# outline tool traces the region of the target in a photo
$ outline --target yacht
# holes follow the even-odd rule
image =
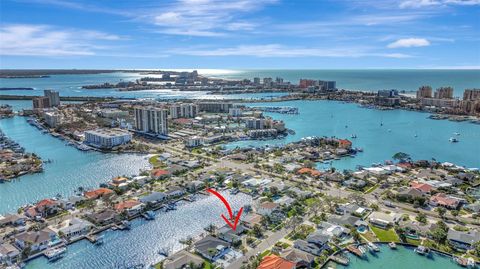
[[[67,250],[67,248],[65,247],[59,247],[57,248],[53,248],[47,249],[44,253],[44,254],[48,259],[49,261],[53,261],[59,259],[63,257]]]
[[[454,131],[454,135],[459,136],[460,134],[461,133],[455,132]]]
[[[428,255],[430,253],[430,249],[426,247],[422,246],[419,246],[413,250],[420,255]]]
[[[352,134],[351,137],[353,139],[357,138],[357,135],[356,134]]]
[[[397,246],[395,242],[391,242],[388,244],[391,249],[397,249]]]
[[[452,137],[448,140],[453,143],[459,142],[459,140],[453,137]]]
[[[375,252],[379,252],[380,250],[380,248],[378,246],[371,242],[367,242],[369,243],[367,245],[369,249]]]
[[[147,220],[151,220],[155,219],[155,213],[153,211],[149,210],[150,211],[147,211],[141,215]]]
[[[96,237],[95,236],[95,240],[94,244],[97,245],[102,245],[104,242],[104,235],[100,235]]]

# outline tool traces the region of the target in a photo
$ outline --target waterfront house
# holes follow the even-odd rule
[[[401,216],[398,214],[392,213],[388,214],[381,212],[372,212],[374,213],[370,214],[369,219],[370,224],[371,224],[377,227],[385,229],[389,227],[390,226],[392,226],[399,221]]]
[[[418,181],[414,181],[410,182],[410,187],[411,187],[420,191],[424,194],[430,194],[433,189],[434,189],[433,186],[430,185],[426,183],[416,182]]]
[[[129,181],[127,178],[123,177],[118,177],[114,178],[109,182],[109,186],[112,188],[118,188],[123,190],[127,189],[129,182]]]
[[[223,257],[230,247],[230,243],[220,239],[210,236],[206,236],[206,237],[194,243],[194,247],[195,251],[199,253],[202,256],[210,261],[214,261],[218,259]]]
[[[44,250],[48,248],[50,243],[51,242],[55,241],[57,237],[55,233],[51,230],[47,228],[39,231],[32,231],[24,232],[14,236],[14,241],[16,246],[23,250],[28,247],[30,248],[30,252],[33,253]]]
[[[144,206],[144,204],[136,200],[126,200],[128,201],[121,202],[115,205],[115,207],[114,207],[117,212],[120,213],[126,212],[128,216],[132,216],[139,213],[143,210]]]
[[[100,188],[98,189],[93,190],[89,191],[86,191],[84,194],[85,198],[90,199],[106,198],[112,196],[114,193],[114,191],[110,189],[106,188]]]
[[[242,222],[246,228],[251,229],[256,225],[261,225],[262,216],[256,213],[250,212],[249,214],[242,218]]]
[[[21,226],[25,225],[26,217],[18,214],[8,214],[4,216],[1,216],[0,214],[0,227],[7,226]]]
[[[304,240],[296,240],[294,243],[294,247],[301,250],[311,254],[314,255],[320,255],[323,249],[327,249],[328,248],[328,244],[322,245],[322,247],[320,247],[313,243],[310,243]]]
[[[447,238],[451,245],[460,250],[469,250],[473,248],[474,244],[480,241],[480,232],[476,231],[477,230],[461,231],[457,231],[453,229],[449,229],[448,231]]]
[[[240,235],[245,232],[245,228],[242,224],[238,224],[235,230],[231,229],[231,227],[227,225],[225,225],[218,229],[217,234],[218,238],[233,244],[234,243],[240,241],[241,241],[241,239]]]
[[[287,260],[278,256],[272,254],[264,257],[258,266],[257,269],[295,269],[297,265],[293,262]]]
[[[313,233],[307,236],[306,240],[309,244],[313,244],[317,246],[317,248],[321,250],[322,251],[330,248],[328,244],[332,239],[335,236],[332,234],[325,234],[323,230],[321,230]]]
[[[160,192],[153,192],[145,196],[139,198],[139,201],[144,204],[152,206],[156,206],[157,205],[164,201],[166,199],[166,195],[164,193]]]
[[[168,269],[173,269],[190,268],[190,269],[197,268],[201,267],[203,265],[204,261],[202,258],[185,250],[181,250],[181,251],[175,253],[166,258],[163,263],[163,267],[161,268]],[[193,264],[193,268],[192,267]]]
[[[168,189],[165,193],[165,195],[169,198],[179,197],[185,194],[186,193],[185,189],[179,186],[170,186],[172,187],[168,187]]]
[[[0,244],[0,267],[10,265],[16,262],[20,257],[20,252],[16,247],[9,243],[2,243],[4,244]]]
[[[328,223],[338,225],[342,227],[344,227],[368,229],[368,223],[361,219],[361,218],[351,215],[344,215],[340,216],[332,216],[328,219]],[[342,232],[346,234],[350,233],[349,229],[344,229]],[[323,227],[324,222],[322,222],[319,227]],[[328,227],[325,228],[329,229],[333,229],[333,227],[326,226]],[[340,235],[335,235],[338,237],[343,237]]]
[[[66,226],[62,227],[63,228],[58,229],[58,234],[62,235],[66,239],[70,240],[83,236],[87,235],[90,232],[94,225],[88,221],[78,218],[73,218],[65,222]]]
[[[428,224],[424,224],[414,221],[409,220],[405,221],[402,221],[399,223],[399,227],[404,229],[405,235],[410,238],[414,238],[415,239],[420,237],[421,236],[428,236],[428,233],[432,230],[432,225]]]
[[[60,211],[59,203],[58,202],[51,199],[45,199],[38,202],[35,206],[28,208],[25,212],[26,216],[31,218],[46,217],[54,215]]]
[[[285,259],[287,260],[295,263],[296,268],[311,268],[314,262],[314,258],[316,257],[306,252],[299,249],[293,248],[289,248],[281,252],[280,256]]]
[[[448,195],[444,193],[437,193],[437,194],[431,197],[429,202],[431,206],[440,206],[444,207],[448,209],[456,209],[459,207],[461,200],[457,198]]]
[[[187,187],[190,192],[194,192],[200,190],[205,187],[205,183],[204,182],[197,180],[195,180],[188,183],[187,182]]]
[[[110,209],[107,209],[102,211],[98,212],[91,213],[86,215],[87,219],[88,219],[98,226],[104,226],[112,223],[116,220],[117,216],[116,212]]]

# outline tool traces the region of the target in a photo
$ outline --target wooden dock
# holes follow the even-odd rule
[[[362,257],[363,255],[362,250],[361,252],[358,248],[353,245],[348,245],[346,249],[355,255],[359,257]]]

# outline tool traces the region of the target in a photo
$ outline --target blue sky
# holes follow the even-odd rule
[[[480,68],[480,0],[256,0],[104,0],[100,1],[60,0],[0,0],[0,68],[235,68],[307,68],[330,69],[382,68]]]

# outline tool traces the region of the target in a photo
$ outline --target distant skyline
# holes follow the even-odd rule
[[[480,69],[480,0],[308,0],[304,1],[268,0],[143,0],[139,1],[43,0],[1,0],[0,5],[0,68],[41,68],[156,69],[256,69],[260,68],[279,69],[346,69],[379,68],[397,69],[408,68],[461,69]]]

